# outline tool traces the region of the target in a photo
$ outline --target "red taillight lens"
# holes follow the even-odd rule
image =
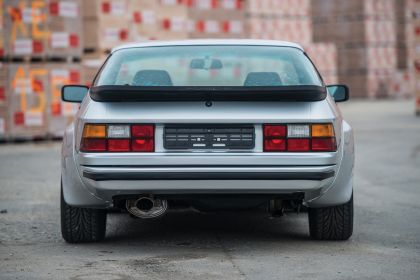
[[[91,152],[99,152],[106,151],[107,147],[106,143],[106,139],[87,138],[83,138],[81,144],[80,150],[82,151]]]
[[[154,126],[152,125],[133,125],[131,128],[132,143],[131,144],[132,151],[139,152],[153,152],[154,150]]]
[[[310,140],[308,139],[300,139],[296,138],[294,139],[288,139],[287,142],[287,150],[293,152],[300,152],[309,151],[310,149]]]
[[[131,134],[132,138],[153,138],[154,136],[154,126],[152,125],[133,125],[131,128]]]
[[[285,125],[265,125],[263,126],[264,140],[264,151],[269,152],[274,152],[285,151],[286,149],[286,140],[287,130]]]
[[[275,138],[282,137],[280,138],[286,137],[287,132],[286,127],[285,125],[264,125],[264,137],[273,137],[271,138],[277,137]]]
[[[264,142],[264,151],[285,151],[286,149],[286,139],[265,139]]]
[[[128,139],[108,139],[108,151],[113,152],[126,152],[130,151],[130,140]]]
[[[315,151],[335,151],[336,149],[336,147],[335,138],[313,138],[312,141],[312,150]]]

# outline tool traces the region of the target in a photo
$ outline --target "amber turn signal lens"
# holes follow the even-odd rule
[[[332,124],[313,124],[311,127],[312,131],[311,132],[311,136],[314,137],[333,137],[334,135],[334,129]]]
[[[105,138],[106,136],[106,125],[88,124],[87,123],[84,127],[83,134],[83,138]]]

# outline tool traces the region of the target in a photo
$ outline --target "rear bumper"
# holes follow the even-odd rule
[[[144,180],[157,180],[161,181],[172,180],[265,180],[306,180],[321,181],[333,177],[335,173],[334,166],[306,167],[275,167],[269,167],[178,167],[165,167],[161,168],[151,167],[110,167],[83,167],[83,177],[95,181],[121,181]]]
[[[244,166],[180,167],[148,167],[144,166],[138,167],[110,167],[80,166],[81,179],[89,192],[110,206],[116,196],[127,196],[143,194],[166,195],[182,195],[245,194],[258,194],[281,195],[297,193],[304,193],[307,198],[319,196],[323,188],[328,187],[334,181],[337,165],[328,165],[324,166]]]

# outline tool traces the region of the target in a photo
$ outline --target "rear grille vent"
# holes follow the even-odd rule
[[[195,149],[199,150],[204,149],[210,150],[219,149],[253,149],[255,145],[255,131],[253,125],[171,125],[164,128],[164,145],[165,149]]]

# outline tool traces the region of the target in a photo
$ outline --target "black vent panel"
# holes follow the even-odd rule
[[[164,149],[176,149],[217,150],[224,149],[253,149],[255,145],[255,130],[253,125],[207,125],[201,124],[199,125],[194,124],[190,125],[167,125],[164,129]]]

